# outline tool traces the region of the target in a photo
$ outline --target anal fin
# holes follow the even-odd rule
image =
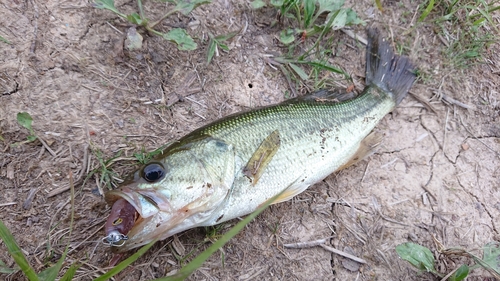
[[[270,135],[265,138],[261,144],[253,154],[247,163],[243,170],[243,174],[250,178],[252,182],[252,185],[256,185],[258,181],[264,172],[267,166],[280,147],[280,140],[279,131],[275,129]]]
[[[299,194],[305,190],[309,187],[309,184],[297,184],[297,183],[301,177],[298,177],[298,178],[282,191],[281,191],[277,197],[278,198],[272,198],[268,200],[273,200],[271,204],[275,204],[287,201]],[[267,201],[263,203],[259,206],[259,207],[266,203]]]
[[[301,193],[309,187],[309,185],[305,185],[303,186],[298,186],[294,188],[288,188],[280,194],[281,195],[277,198],[276,198],[272,204],[275,204],[287,201],[299,194]]]
[[[351,166],[355,164],[374,153],[375,148],[379,145],[382,139],[382,135],[374,132],[372,132],[362,140],[358,149],[356,152],[348,162],[341,166],[338,170],[342,170],[343,169]]]

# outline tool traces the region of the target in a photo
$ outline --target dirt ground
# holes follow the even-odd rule
[[[0,2],[0,32],[11,44],[0,43],[0,134],[4,140],[0,144],[0,218],[13,233],[31,264],[40,272],[48,262],[55,262],[64,249],[69,228],[70,192],[54,192],[68,186],[70,171],[78,183],[98,164],[97,149],[108,159],[121,151],[121,158],[128,158],[142,149],[152,150],[205,124],[234,112],[284,101],[289,86],[282,73],[267,64],[266,55],[286,53],[276,39],[282,27],[269,25],[276,16],[274,9],[252,10],[247,1],[219,0],[195,9],[189,17],[173,15],[160,28],[185,27],[198,43],[197,51],[178,51],[174,44],[144,33],[144,45],[140,51],[130,52],[123,48],[126,23],[111,12],[92,8],[89,1],[13,0]],[[480,64],[472,64],[465,69],[455,69],[441,51],[446,47],[429,25],[416,24],[417,3],[384,1],[384,13],[378,11],[370,0],[347,2],[367,24],[377,23],[392,40],[410,47],[403,48],[425,75],[412,87],[412,93],[432,104],[435,114],[411,95],[394,111],[385,117],[376,129],[385,135],[378,152],[356,165],[330,176],[290,201],[270,207],[192,275],[189,280],[439,280],[431,274],[418,272],[396,255],[395,245],[410,241],[429,247],[437,258],[436,267],[442,272],[449,272],[466,260],[460,257],[439,255],[436,240],[446,247],[463,247],[481,256],[482,246],[491,241],[500,241],[500,76],[500,51],[497,44],[492,45]],[[83,263],[77,274],[78,280],[89,280],[105,272],[112,253],[100,241],[104,236],[103,226],[109,212],[101,194],[103,188],[93,175],[85,185],[77,185],[76,216],[67,263],[78,261]],[[210,229],[197,228],[158,243],[134,265],[118,276],[115,280],[149,280],[174,272],[190,258],[211,244]],[[364,84],[364,46],[338,30],[330,63],[342,67],[351,75],[359,92]],[[229,41],[230,52],[222,52],[207,66],[206,57],[208,32],[218,35],[240,30],[239,34]],[[360,264],[317,247],[298,249],[284,248],[284,244],[317,240],[327,237],[327,245],[365,259],[368,263]],[[34,132],[43,140],[12,147],[13,143],[25,140],[29,132],[17,124],[16,114],[23,111],[32,115]],[[145,1],[146,14],[157,19],[167,8],[159,2]],[[113,166],[123,177],[134,169],[127,160],[120,160]],[[136,1],[117,1],[116,6],[127,13],[136,11]],[[493,279],[485,270],[474,270],[469,280]],[[0,260],[15,265],[0,242]],[[20,280],[22,273],[0,275],[0,279]],[[352,29],[355,33],[366,37],[362,26]],[[235,224],[232,220],[222,225],[217,233]],[[339,86],[347,87],[349,82],[339,79]],[[493,21],[498,24],[498,14],[494,14]]]

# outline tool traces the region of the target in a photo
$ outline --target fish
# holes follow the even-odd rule
[[[122,253],[156,240],[162,240],[191,228],[215,225],[250,213],[272,198],[274,204],[287,201],[334,172],[354,164],[373,152],[381,140],[381,136],[372,132],[381,119],[395,108],[405,97],[416,79],[416,68],[407,56],[396,55],[390,44],[376,28],[369,28],[366,55],[366,87],[355,98],[351,90],[321,90],[274,105],[234,114],[197,129],[169,145],[150,161],[135,172],[131,180],[105,194],[105,200],[112,208],[105,226],[106,235],[103,240],[116,252]]]

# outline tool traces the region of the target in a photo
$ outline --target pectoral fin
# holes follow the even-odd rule
[[[358,149],[351,159],[337,170],[341,170],[357,163],[370,155],[374,153],[375,148],[379,145],[382,139],[382,135],[372,132],[362,140]]]
[[[265,138],[261,144],[253,154],[243,170],[243,174],[252,180],[252,185],[255,185],[261,177],[267,166],[280,147],[280,138],[278,130],[274,130],[270,135]]]

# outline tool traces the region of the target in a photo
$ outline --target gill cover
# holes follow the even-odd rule
[[[152,174],[147,172],[148,164],[137,172],[135,178],[132,182],[106,193],[105,198],[108,204],[112,205],[120,199],[126,200],[138,213],[139,217],[128,233],[128,238],[118,250],[122,252],[146,244],[155,239],[160,240],[187,229],[201,225],[210,218],[215,211],[223,207],[223,201],[230,195],[235,173],[235,154],[233,146],[223,141],[207,136],[203,136],[194,139],[182,140],[166,149],[163,154],[164,158],[155,160],[156,165],[160,165],[161,169],[154,170]],[[153,182],[151,178],[159,178]]]

